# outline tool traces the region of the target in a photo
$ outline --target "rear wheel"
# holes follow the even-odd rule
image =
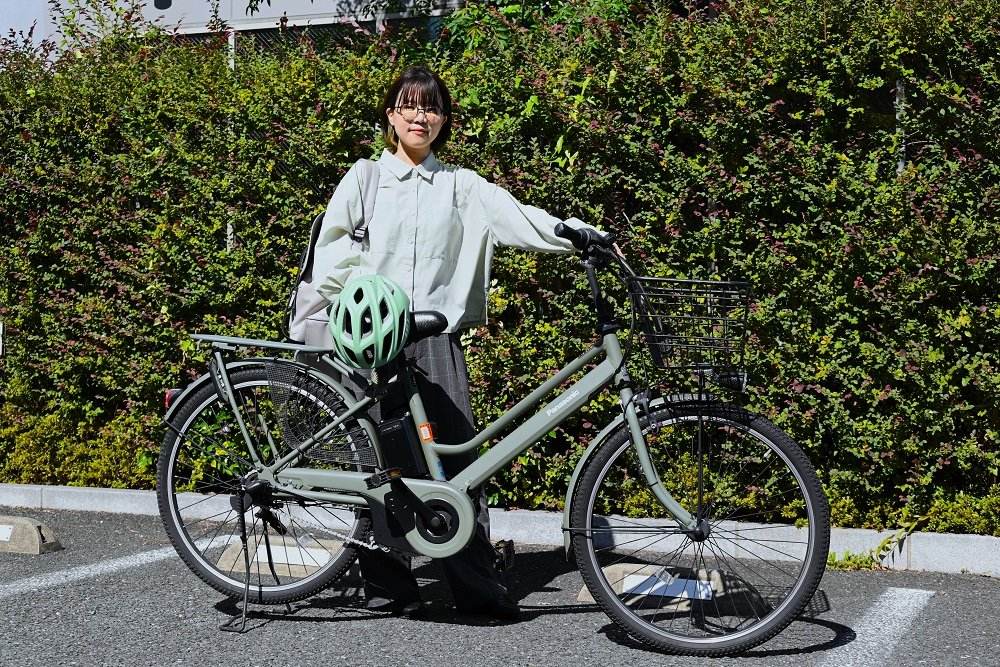
[[[240,523],[241,508],[248,544],[251,602],[275,604],[302,599],[319,591],[340,577],[357,557],[350,541],[365,538],[370,522],[357,507],[284,496],[264,483],[254,481],[256,470],[250,450],[229,403],[220,396],[212,382],[182,399],[169,425],[159,457],[157,494],[160,514],[169,537],[184,562],[204,581],[223,594],[243,597],[247,570]],[[273,463],[347,409],[344,399],[328,385],[317,380],[302,366],[285,362],[267,362],[230,371],[234,397],[254,449],[264,464]],[[299,466],[363,468],[375,460],[369,436],[356,420],[349,420],[333,431],[314,451],[320,458],[301,460]]]
[[[588,590],[618,626],[637,639],[670,653],[713,656],[735,653],[762,643],[782,630],[802,611],[820,583],[829,547],[829,508],[814,469],[799,446],[770,422],[739,407],[713,403],[665,405],[653,411],[652,419],[641,419],[652,462],[668,492],[701,523],[698,530],[684,531],[649,490],[626,426],[616,430],[587,466],[575,492],[571,512],[574,552]]]

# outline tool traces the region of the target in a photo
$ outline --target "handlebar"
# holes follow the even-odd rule
[[[625,261],[620,250],[616,244],[614,234],[603,234],[589,227],[585,227],[577,229],[560,222],[554,228],[555,235],[569,241],[583,256],[582,263],[586,270],[588,282],[593,295],[599,333],[605,335],[618,330],[619,326],[615,318],[614,310],[603,293],[597,277],[597,269],[607,265],[611,259],[615,260],[626,276],[636,276]]]
[[[562,222],[555,224],[554,231],[555,235],[571,242],[578,250],[585,251],[592,246],[609,250],[612,248],[614,241],[611,235],[604,235],[591,228],[587,227],[576,229]]]
[[[618,264],[627,276],[636,276],[635,272],[628,265],[615,244],[616,238],[614,234],[603,234],[590,227],[574,228],[562,222],[555,224],[554,231],[555,235],[567,240],[587,258],[600,258],[596,264],[603,265],[607,258],[613,258]]]

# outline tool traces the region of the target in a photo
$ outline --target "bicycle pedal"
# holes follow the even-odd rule
[[[380,471],[374,473],[365,480],[366,485],[369,490],[374,489],[389,483],[393,479],[401,477],[402,473],[400,468],[391,468]]]
[[[496,551],[496,556],[495,567],[500,572],[507,572],[513,570],[514,565],[515,549],[513,540],[500,540],[494,543],[494,547]]]

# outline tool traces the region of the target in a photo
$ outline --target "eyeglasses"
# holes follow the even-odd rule
[[[419,107],[411,104],[404,104],[394,108],[395,112],[399,113],[405,121],[410,122],[416,119],[419,113],[423,112],[425,117],[428,121],[436,121],[444,117],[444,112],[440,107],[436,106]]]

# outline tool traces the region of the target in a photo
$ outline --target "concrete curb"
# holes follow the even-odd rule
[[[915,532],[900,542],[882,563],[888,569],[950,573],[963,573],[995,576],[1000,575],[1000,537]],[[158,510],[154,491],[13,484],[0,484],[0,507],[90,511],[157,516]],[[554,512],[490,509],[491,535],[497,539],[513,539],[516,543],[544,545],[563,545],[562,514]],[[842,557],[847,552],[863,556],[878,547],[895,532],[834,528],[831,532],[831,551]]]

